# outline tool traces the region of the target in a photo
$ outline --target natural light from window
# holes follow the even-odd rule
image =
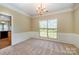
[[[39,22],[40,28],[40,37],[55,38],[57,38],[57,19],[52,19],[54,20],[42,20]]]

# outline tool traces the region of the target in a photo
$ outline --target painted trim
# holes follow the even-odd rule
[[[13,45],[17,44],[23,41],[27,40],[31,38],[38,38],[48,40],[54,41],[67,43],[72,44],[79,48],[79,35],[74,33],[58,33],[58,39],[52,39],[44,38],[40,38],[39,33],[40,32],[25,32],[23,33],[13,33],[12,44]]]
[[[54,12],[48,13],[41,16],[44,16],[53,15],[62,13],[67,12],[71,12],[75,10],[72,8],[69,9],[67,9]],[[40,17],[38,16],[31,16],[34,17]]]
[[[49,13],[44,15],[45,16],[49,15],[56,14],[67,12],[73,11],[73,9],[69,8],[71,9],[67,9],[54,12]]]

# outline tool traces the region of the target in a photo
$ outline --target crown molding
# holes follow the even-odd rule
[[[45,15],[45,16],[50,15],[62,13],[67,12],[73,11],[73,9],[71,8],[69,9],[62,10],[54,12],[53,12],[46,14]]]
[[[20,13],[21,14],[25,15],[26,16],[31,16],[22,11],[18,10],[18,9],[11,6],[7,4],[0,4],[1,5],[5,7],[15,11]]]
[[[76,7],[63,10],[53,12],[45,14],[42,16],[52,15],[62,13],[66,12],[73,11],[79,7],[79,6],[76,6]],[[40,17],[38,16],[31,16],[22,11],[18,10],[18,9],[11,6],[7,4],[3,4],[5,3],[1,4],[0,5],[1,5],[8,8],[16,11],[26,16],[35,17]]]
[[[53,15],[63,13],[67,12],[71,12],[75,10],[73,8],[69,8],[71,9],[68,9],[57,11],[49,13],[42,15],[43,16]],[[35,17],[40,17],[38,16],[32,16],[32,18]]]

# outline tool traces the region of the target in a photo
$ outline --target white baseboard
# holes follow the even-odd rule
[[[58,33],[58,39],[51,39],[54,41],[62,42],[66,43],[73,44],[79,48],[79,35],[78,34],[70,33]],[[26,32],[22,33],[14,33],[12,36],[12,45],[14,45],[28,39],[33,38],[41,38],[39,36],[39,32]],[[43,39],[44,39],[44,38],[43,37]],[[46,39],[46,38],[45,37],[45,39]]]

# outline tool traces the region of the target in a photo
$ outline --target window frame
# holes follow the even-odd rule
[[[47,28],[40,28],[40,25],[39,26],[39,37],[42,38],[54,39],[57,39],[58,37],[58,21],[59,20],[55,19],[52,20],[57,20],[57,28],[48,28],[48,21],[53,19],[49,19],[50,20],[40,20],[39,23],[40,24],[40,21],[47,21]],[[50,38],[48,34],[48,30],[53,30],[56,29],[57,30],[56,35],[57,33],[56,37],[57,36],[56,38]],[[40,29],[47,29],[47,37],[40,36]]]

